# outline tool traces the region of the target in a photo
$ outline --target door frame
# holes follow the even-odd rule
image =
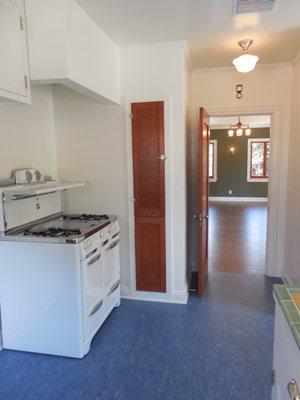
[[[283,106],[279,105],[265,106],[224,108],[219,108],[205,107],[211,117],[216,117],[248,115],[271,115],[271,127],[270,138],[271,144],[270,175],[268,185],[268,209],[267,228],[265,273],[267,276],[282,277],[283,265],[285,229],[285,215],[287,182],[288,164],[288,152],[289,138],[288,134],[284,135],[284,122],[286,127],[286,132],[289,132],[289,120],[283,121]]]
[[[127,175],[128,197],[128,223],[129,245],[129,257],[130,287],[122,287],[122,297],[127,298],[141,300],[180,303],[186,304],[187,300],[187,293],[174,293],[173,286],[172,252],[173,248],[172,219],[172,192],[173,188],[171,176],[172,164],[171,128],[171,115],[172,95],[165,94],[158,94],[129,97],[125,99],[125,120],[127,155]],[[165,143],[165,154],[167,157],[165,164],[165,208],[166,206],[165,219],[166,249],[166,293],[138,291],[136,289],[136,273],[135,250],[135,230],[134,207],[132,200],[134,191],[133,182],[133,165],[132,142],[132,120],[128,117],[131,113],[131,104],[142,102],[154,102],[158,101],[164,101],[164,121]]]

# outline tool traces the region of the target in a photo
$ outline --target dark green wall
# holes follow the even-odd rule
[[[248,137],[237,137],[229,138],[226,130],[217,129],[219,130],[211,130],[211,139],[217,139],[217,182],[210,182],[210,196],[215,197],[267,197],[268,193],[268,183],[258,182],[247,182],[247,143]],[[269,128],[257,128],[252,130],[251,138],[265,138],[270,136],[270,132]],[[232,156],[229,151],[230,147],[234,147],[235,151]],[[228,195],[231,188],[232,194]]]

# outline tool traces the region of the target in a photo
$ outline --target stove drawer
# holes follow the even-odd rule
[[[85,319],[86,321],[86,341],[92,340],[92,339],[113,309],[115,307],[119,305],[120,299],[120,282],[119,280],[112,285],[109,294],[105,298],[98,301],[94,306],[91,311],[87,314]]]

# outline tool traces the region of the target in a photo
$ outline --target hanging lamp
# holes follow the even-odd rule
[[[238,72],[246,73],[251,71],[254,70],[255,66],[259,59],[257,56],[249,54],[249,47],[253,44],[253,40],[251,39],[244,39],[240,41],[239,40],[238,44],[243,50],[243,54],[233,60],[233,63],[236,68]]]

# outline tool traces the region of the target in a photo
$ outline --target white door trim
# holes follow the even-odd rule
[[[179,292],[174,290],[173,285],[173,273],[172,264],[173,245],[172,222],[172,198],[171,194],[173,189],[172,182],[172,149],[171,120],[171,109],[172,97],[168,94],[163,93],[150,95],[129,97],[125,99],[125,118],[127,153],[128,200],[128,215],[129,237],[129,258],[130,280],[130,287],[122,287],[122,297],[127,298],[141,300],[166,302],[181,303],[186,303],[188,295],[187,291]],[[131,114],[131,103],[150,102],[152,101],[164,101],[164,121],[165,143],[165,154],[167,157],[165,164],[165,200],[166,212],[165,217],[166,239],[166,293],[162,293],[139,291],[136,290],[135,245],[135,230],[134,207],[132,199],[134,193],[133,180],[133,166],[132,143],[132,122],[128,115]]]
[[[213,197],[209,197],[209,201],[216,202],[262,202],[264,203],[268,202],[268,198],[260,197],[231,197],[211,196]]]
[[[268,276],[276,276],[280,277],[283,269],[283,248],[285,232],[285,214],[288,160],[288,135],[283,135],[283,105],[273,105],[265,106],[224,108],[212,108],[206,107],[208,114],[213,117],[249,115],[271,115],[271,133],[270,137],[271,145],[271,161],[269,182],[268,189],[268,218],[266,248],[266,259],[265,274]],[[288,132],[288,121],[286,121],[286,127]]]

